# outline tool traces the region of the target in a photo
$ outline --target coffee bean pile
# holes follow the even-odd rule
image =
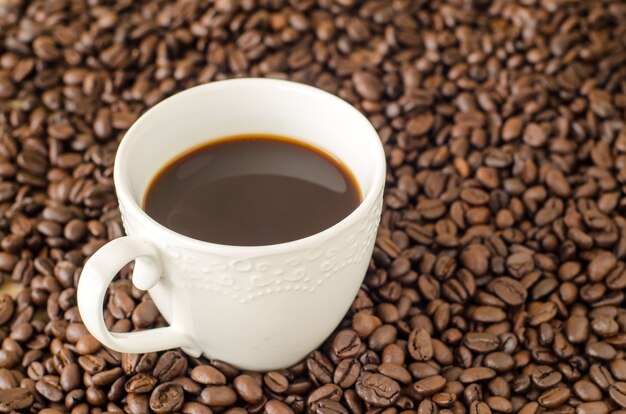
[[[486,414],[493,413],[626,414],[626,144],[626,3],[620,0],[148,0],[1,0],[0,5],[0,273],[24,288],[15,298],[0,294],[0,412],[83,413],[119,412],[136,413],[351,413]],[[382,220],[373,257],[364,284],[342,324],[328,341],[295,367],[268,373],[241,372],[223,362],[189,357],[178,350],[140,355],[120,354],[103,348],[84,328],[76,306],[75,287],[85,260],[108,240],[124,234],[111,180],[116,147],[129,126],[148,108],[177,91],[206,82],[240,76],[274,77],[315,85],[342,97],[368,115],[384,143],[389,167]],[[110,288],[105,311],[106,323],[116,333],[161,326],[165,323],[149,297],[132,286],[127,268]]]

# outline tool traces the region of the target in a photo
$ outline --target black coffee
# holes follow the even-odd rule
[[[165,166],[151,182],[145,198],[144,209],[155,220],[174,231],[199,240],[230,245],[265,245],[286,242],[309,236],[332,226],[350,214],[360,203],[359,187],[349,170],[337,160],[318,149],[284,137],[261,135],[245,135],[212,142],[182,155]]]

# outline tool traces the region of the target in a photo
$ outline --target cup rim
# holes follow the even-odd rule
[[[163,100],[141,115],[129,128],[119,144],[114,163],[114,182],[120,208],[130,217],[138,221],[141,227],[156,231],[156,238],[160,235],[167,237],[196,250],[205,250],[226,255],[234,252],[251,256],[280,253],[308,248],[326,238],[352,225],[371,209],[383,190],[386,177],[386,159],[383,147],[377,132],[367,118],[352,105],[335,95],[315,87],[291,81],[265,78],[239,78],[211,82],[195,86],[177,93]],[[153,219],[143,210],[130,191],[128,175],[123,167],[129,161],[127,155],[129,143],[132,139],[133,133],[149,122],[150,115],[155,113],[157,108],[167,105],[174,101],[194,94],[207,93],[214,90],[242,86],[261,83],[266,87],[277,87],[295,90],[301,93],[323,95],[325,99],[333,100],[343,106],[366,123],[370,130],[367,139],[372,141],[373,174],[371,184],[367,190],[361,189],[363,198],[359,205],[347,216],[330,227],[309,236],[295,240],[276,244],[245,246],[222,244],[204,241],[187,236],[170,229]],[[171,154],[173,158],[180,154]]]

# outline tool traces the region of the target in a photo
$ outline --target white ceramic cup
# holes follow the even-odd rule
[[[236,79],[201,85],[172,96],[148,111],[130,128],[121,143],[115,160],[114,177],[123,222],[128,235],[111,241],[95,253],[86,263],[78,284],[78,305],[83,322],[95,338],[113,350],[130,353],[143,353],[179,347],[192,356],[205,355],[249,370],[269,370],[287,367],[298,362],[323,342],[337,326],[353,301],[368,267],[380,217],[386,170],[384,152],[376,131],[363,115],[346,102],[322,90],[292,82],[264,79]],[[361,189],[362,202],[348,217],[320,233],[291,242],[262,246],[229,246],[199,241],[174,232],[153,220],[141,208],[145,193],[152,179],[162,167],[182,152],[215,139],[247,133],[257,133],[287,136],[320,148],[342,161],[353,173]],[[135,259],[133,282],[138,289],[146,290],[170,326],[131,333],[113,333],[108,330],[103,317],[103,305],[108,285],[122,267]]]

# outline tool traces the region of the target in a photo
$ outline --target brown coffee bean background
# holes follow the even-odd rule
[[[0,294],[0,412],[85,413],[354,413],[484,414],[499,413],[626,414],[626,130],[626,4],[618,0],[362,0],[212,0],[138,1],[0,0],[0,272],[6,294]],[[111,180],[115,151],[126,130],[147,109],[175,92],[198,84],[241,76],[273,77],[315,85],[347,100],[368,116],[384,144],[389,166],[382,218],[373,257],[361,290],[337,331],[317,350],[294,367],[267,373],[243,372],[217,360],[189,357],[177,350],[140,355],[120,354],[102,347],[85,329],[76,306],[75,287],[85,260],[107,241],[124,234]],[[132,286],[128,267],[111,286],[104,309],[107,326],[116,333],[165,325],[150,297]]]

